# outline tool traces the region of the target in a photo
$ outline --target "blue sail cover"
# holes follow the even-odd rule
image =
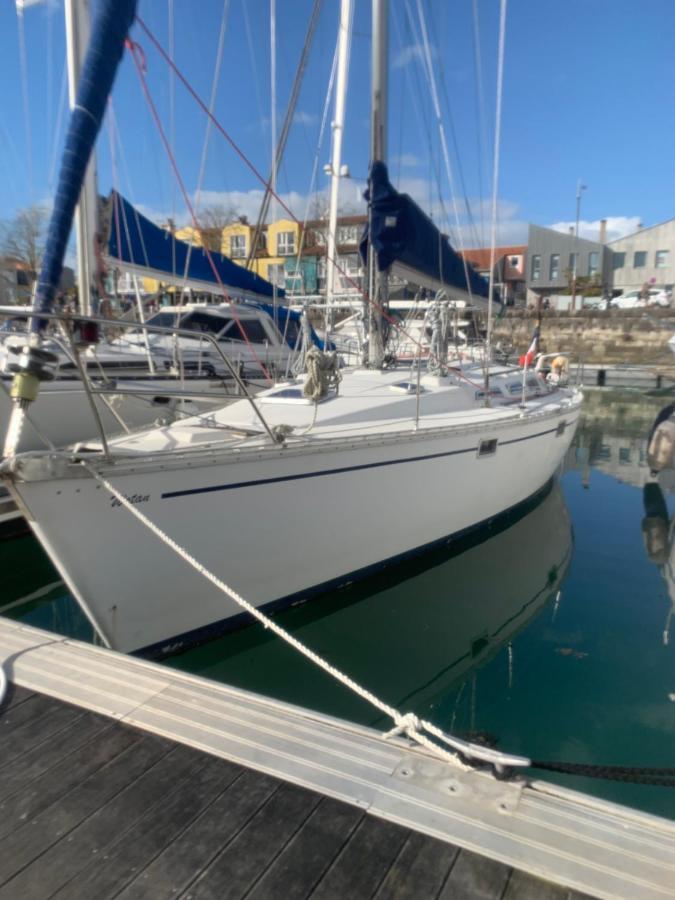
[[[87,166],[100,128],[106,105],[124,49],[124,43],[135,16],[136,0],[101,0],[92,28],[91,37],[78,86],[75,105],[71,113],[42,265],[36,291],[35,306],[38,311],[50,313],[62,272],[63,260]],[[32,318],[31,331],[43,330],[47,320]]]
[[[389,180],[386,164],[376,160],[371,167],[369,189],[366,193],[366,199],[371,200],[370,221],[370,232],[367,226],[360,243],[360,252],[365,265],[367,260],[368,244],[371,239],[375,251],[378,270],[385,271],[396,262],[434,281],[447,286],[486,300],[489,295],[489,283],[469,266],[455,250],[433,222],[408,195],[397,192]]]
[[[109,201],[111,208],[109,233],[106,247],[108,255],[122,264],[145,270],[147,275],[178,284],[196,282],[205,290],[212,286],[214,293],[219,292],[220,283],[226,288],[272,298],[275,293],[274,286],[265,279],[237,264],[222,254],[210,250],[211,261],[203,248],[193,246],[172,236],[170,232],[160,227],[139,213],[126,199],[113,190]],[[276,297],[284,297],[284,289],[276,288]]]

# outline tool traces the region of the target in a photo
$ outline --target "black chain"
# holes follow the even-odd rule
[[[532,760],[531,767],[550,771],[614,781],[665,787],[675,787],[675,768],[656,768],[594,765],[581,763],[570,763],[554,761],[542,761]]]

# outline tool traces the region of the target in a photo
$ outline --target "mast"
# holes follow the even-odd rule
[[[389,0],[373,0],[372,7],[372,57],[371,80],[371,148],[370,157],[371,163],[378,160],[386,163],[387,147],[387,110],[388,88],[388,10]]]
[[[96,296],[95,281],[97,265],[94,249],[94,240],[98,230],[98,204],[95,154],[91,155],[75,214],[75,221],[77,248],[77,268],[80,312],[87,315],[95,314],[96,310],[92,308],[92,296]],[[69,94],[69,104],[72,112],[74,106],[81,72],[90,36],[90,17],[89,0],[65,0],[65,14]]]
[[[43,333],[47,323],[40,313],[51,313],[63,266],[63,261],[76,207],[84,181],[88,164],[101,126],[107,102],[124,49],[125,38],[134,20],[137,0],[100,0],[95,21],[66,135],[64,150],[34,302],[35,314],[30,321],[28,341],[21,352],[10,393],[13,407],[5,443],[5,457],[14,454],[19,441],[27,407],[37,396],[40,382],[54,376],[47,368],[57,358],[41,347]]]
[[[331,329],[337,270],[337,224],[341,170],[342,139],[344,130],[345,114],[353,15],[353,0],[341,0],[335,104],[335,113],[332,128],[331,188],[330,199],[329,226],[327,240],[327,275],[326,328],[327,336]]]
[[[369,191],[369,234],[372,235],[372,209],[374,184],[372,178],[373,165],[379,162],[386,164],[387,141],[388,57],[388,0],[372,0],[372,57],[371,80],[371,139]],[[387,272],[378,272],[371,239],[369,240],[368,259],[368,295],[371,302],[367,304],[365,319],[368,323],[368,333],[366,363],[373,368],[380,368],[384,361],[385,349],[384,320],[380,310],[386,310],[388,299],[388,283]]]

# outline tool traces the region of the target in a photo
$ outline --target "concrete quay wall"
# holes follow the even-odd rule
[[[589,364],[630,364],[674,367],[675,359],[666,342],[675,334],[675,309],[658,309],[560,312],[549,310],[541,312],[541,350],[546,353],[558,351],[568,352],[575,358]],[[537,319],[537,314],[527,310],[510,310],[495,323],[493,340],[507,346],[511,344],[517,353],[524,353],[529,346]]]

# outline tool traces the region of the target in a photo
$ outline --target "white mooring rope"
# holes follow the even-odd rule
[[[505,768],[530,766],[530,759],[506,754],[466,742],[448,735],[428,721],[420,719],[413,713],[403,714],[385,702],[324,659],[282,628],[214,574],[147,517],[105,478],[86,462],[82,461],[84,467],[99,484],[106,488],[123,507],[190,566],[266,627],[297,650],[304,656],[363,699],[393,720],[396,727],[382,735],[384,739],[402,734],[448,762],[465,770],[471,768],[461,761],[457,754],[466,758],[477,759],[493,765],[500,774]],[[455,751],[451,753],[427,737],[424,730]]]

